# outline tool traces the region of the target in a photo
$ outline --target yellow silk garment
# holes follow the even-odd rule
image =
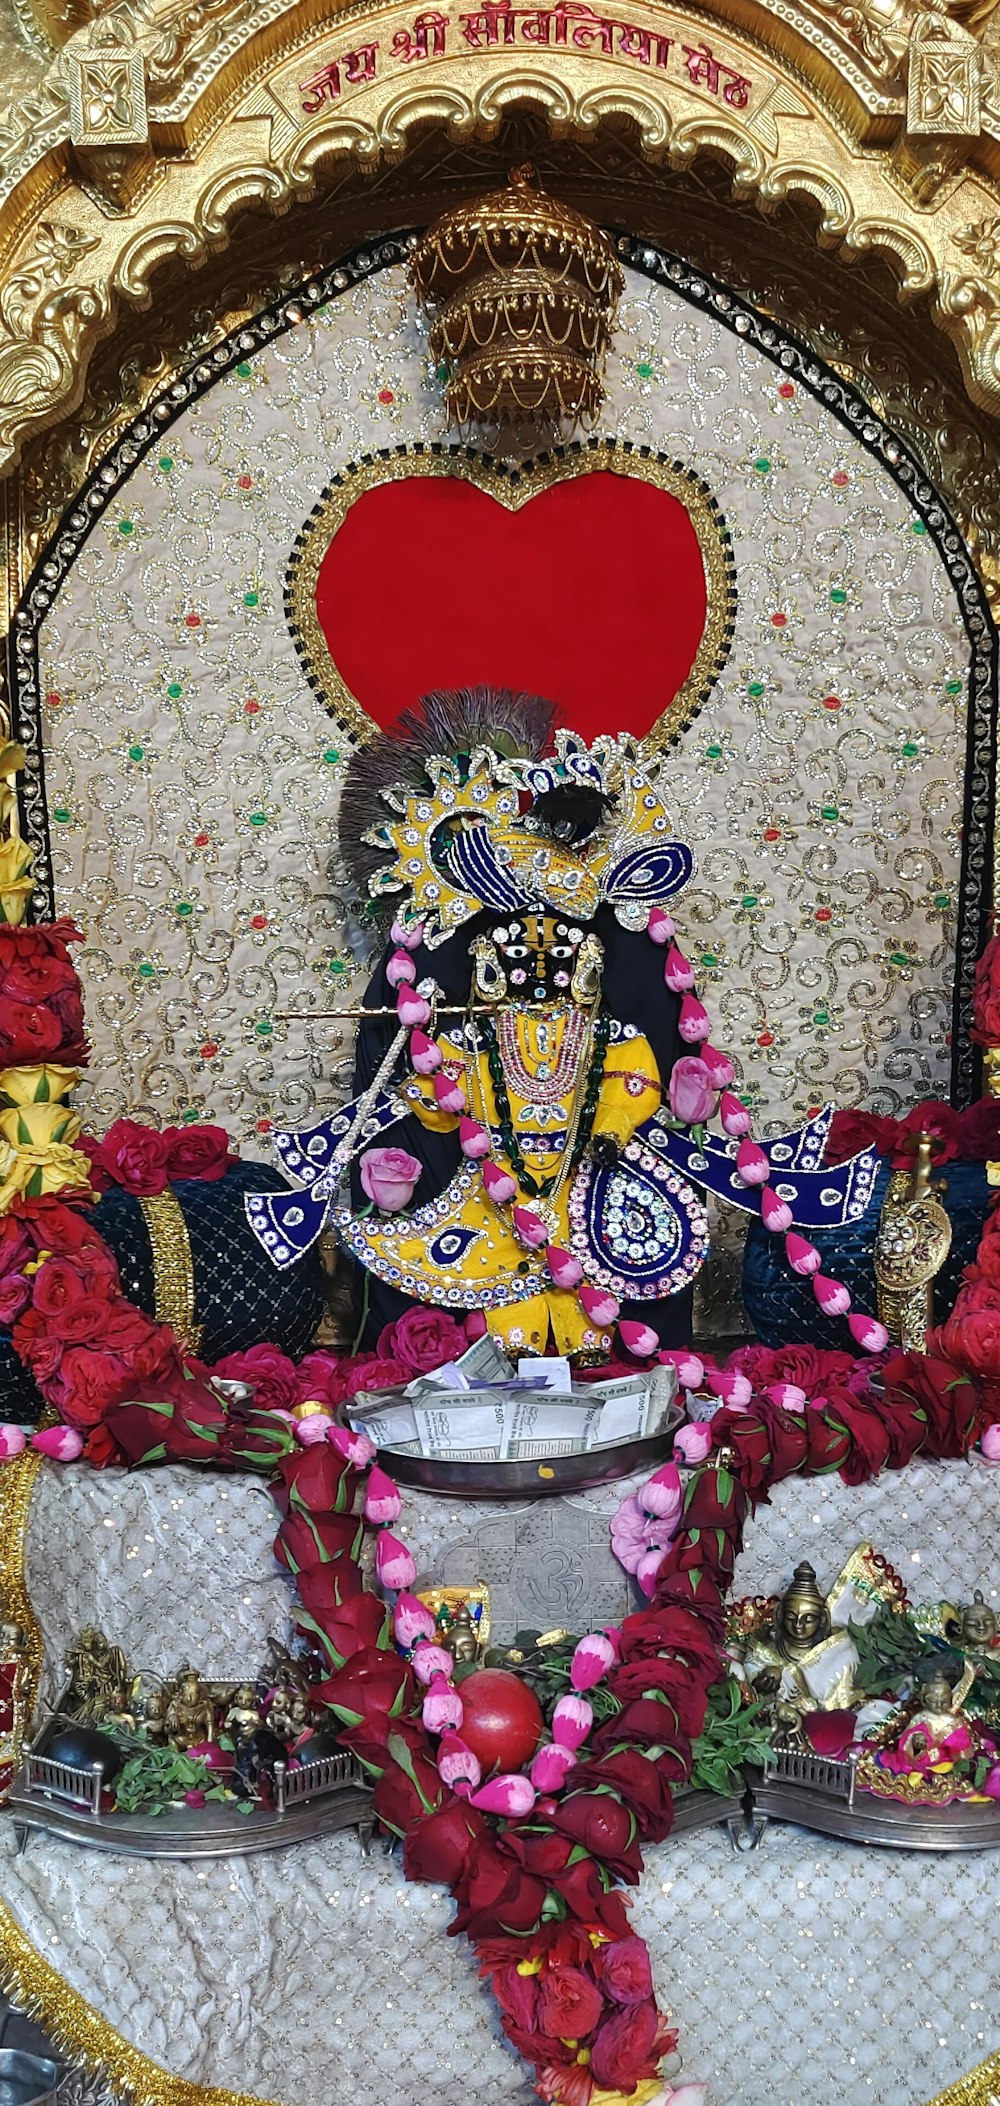
[[[479,1164],[465,1164],[439,1199],[411,1214],[356,1221],[349,1240],[355,1255],[379,1274],[419,1300],[463,1310],[483,1308],[489,1327],[514,1350],[540,1354],[551,1336],[558,1352],[568,1354],[602,1350],[609,1334],[589,1324],[575,1291],[552,1286],[541,1255],[525,1251],[511,1225],[512,1205],[519,1204],[545,1219],[551,1242],[569,1249],[571,1238],[568,1204],[574,1176],[566,1160],[575,1146],[574,1109],[585,1094],[592,1053],[589,1018],[567,1004],[543,1011],[509,1012],[496,1023],[513,1128],[529,1174],[540,1184],[566,1170],[549,1196],[540,1197],[522,1188],[511,1206],[497,1208],[486,1195]],[[608,1045],[591,1133],[613,1136],[622,1147],[661,1101],[661,1082],[652,1050],[645,1037],[620,1035]],[[492,1136],[491,1160],[517,1178],[519,1173],[502,1148],[498,1110],[482,1031],[472,1022],[454,1036],[438,1033],[445,1075],[461,1083],[469,1112]],[[459,1115],[440,1110],[432,1078],[412,1075],[398,1092],[426,1128],[442,1132],[455,1131]]]

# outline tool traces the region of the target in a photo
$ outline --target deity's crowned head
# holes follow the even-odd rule
[[[782,1596],[775,1619],[775,1641],[780,1652],[791,1660],[801,1657],[830,1634],[831,1620],[824,1599],[819,1590],[814,1568],[805,1560],[796,1567],[791,1584]]]
[[[926,1672],[917,1689],[918,1702],[921,1710],[933,1714],[950,1714],[954,1707],[954,1693],[948,1676],[942,1668],[931,1666]]]
[[[972,1649],[991,1647],[995,1644],[998,1634],[997,1615],[985,1601],[981,1591],[976,1589],[973,1602],[965,1607],[962,1613],[960,1627],[960,1641],[963,1646]]]
[[[579,923],[549,914],[528,912],[505,921],[475,939],[471,947],[474,963],[474,984],[477,1001],[490,1005],[513,1003],[523,1006],[544,1006],[557,1001],[585,1008],[594,1008],[600,996],[603,948],[595,933]]]

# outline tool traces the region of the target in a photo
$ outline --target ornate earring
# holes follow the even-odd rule
[[[474,977],[474,990],[480,1000],[488,1004],[497,1004],[505,998],[507,993],[507,979],[494,944],[489,938],[481,936],[476,938],[471,948],[475,960]]]
[[[599,1001],[604,952],[600,940],[592,933],[588,933],[579,949],[573,971],[570,989],[572,999],[579,1007],[592,1007]]]

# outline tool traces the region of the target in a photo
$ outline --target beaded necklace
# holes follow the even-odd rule
[[[521,1189],[529,1197],[545,1199],[555,1192],[570,1171],[578,1166],[590,1141],[602,1080],[611,1026],[611,1017],[602,1011],[594,1024],[591,1057],[579,1064],[586,1076],[586,1088],[581,1100],[579,1076],[576,1084],[574,1111],[567,1130],[566,1147],[562,1161],[555,1172],[538,1180],[527,1168],[525,1157],[516,1134],[496,1028],[493,1018],[481,1013],[477,1020],[486,1045],[487,1059],[503,1147]]]

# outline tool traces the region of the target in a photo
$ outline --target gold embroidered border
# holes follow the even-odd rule
[[[929,2102],[929,2106],[997,2106],[1000,2099],[1000,2053],[995,2053],[970,2073]]]
[[[515,474],[502,472],[488,457],[468,449],[402,450],[347,465],[318,502],[296,541],[286,577],[286,611],[291,632],[313,687],[346,732],[361,744],[378,729],[348,687],[333,658],[316,610],[316,586],[321,565],[331,541],[360,495],[383,483],[425,476],[441,476],[467,481],[514,512],[557,483],[601,471],[643,480],[669,493],[684,505],[698,540],[706,575],[707,601],[705,628],[687,679],[642,742],[653,753],[671,742],[701,709],[729,657],[735,618],[735,572],[726,520],[709,488],[695,470],[608,438],[593,443],[575,442],[562,451],[522,464]]]
[[[26,1450],[14,1460],[0,1466],[0,1621],[19,1624],[25,1633],[25,1673],[15,1708],[12,1757],[16,1767],[20,1759],[20,1744],[32,1715],[41,1671],[43,1652],[42,1636],[27,1590],[25,1574],[25,1543],[31,1495],[43,1457],[36,1451]]]
[[[157,1321],[172,1327],[181,1345],[196,1353],[200,1345],[203,1327],[195,1323],[195,1285],[192,1256],[186,1221],[176,1195],[169,1189],[160,1194],[138,1200],[151,1242],[154,1276],[155,1312]]]

